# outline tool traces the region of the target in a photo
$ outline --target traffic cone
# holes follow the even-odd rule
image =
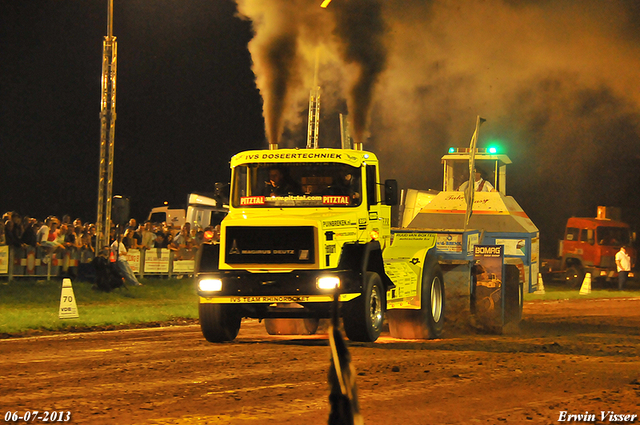
[[[543,280],[542,275],[540,272],[538,275],[538,279],[537,290],[533,293],[538,294],[545,294],[545,290]]]
[[[115,255],[113,251],[110,251],[109,261],[113,263],[117,261],[116,260]]]
[[[582,284],[579,294],[582,295],[590,294],[591,292],[591,273],[586,273],[585,277]]]
[[[63,284],[61,294],[60,304],[59,311],[59,319],[67,319],[78,318],[79,316],[71,281],[69,278],[63,279]]]

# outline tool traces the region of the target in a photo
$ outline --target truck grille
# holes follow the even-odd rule
[[[612,256],[602,256],[601,259],[601,267],[604,268],[613,268],[616,266],[615,262],[615,258]]]
[[[315,263],[315,248],[314,227],[306,226],[295,226],[291,227],[285,226],[268,227],[248,226],[231,226],[226,228],[226,236],[225,263],[230,264],[309,264]]]

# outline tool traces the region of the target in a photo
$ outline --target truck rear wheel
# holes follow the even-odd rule
[[[376,272],[367,272],[366,277],[365,284],[361,295],[355,299],[342,305],[343,323],[346,335],[351,341],[372,342],[376,341],[382,330],[384,315],[384,293],[381,278]]]
[[[241,324],[241,317],[233,306],[222,304],[201,303],[199,306],[199,317],[202,333],[206,340],[213,343],[231,341],[235,339],[238,334]]]
[[[266,332],[270,335],[312,335],[316,333],[319,325],[319,319],[310,318],[300,319],[274,318],[276,319],[266,319],[264,320]]]
[[[436,265],[429,270],[425,272],[422,284],[422,301],[420,310],[394,309],[387,312],[390,333],[392,337],[403,339],[432,339],[439,338],[442,334],[444,327],[445,296],[443,275],[439,266]]]

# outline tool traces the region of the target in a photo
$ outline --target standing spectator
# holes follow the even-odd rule
[[[138,231],[137,221],[133,218],[132,217],[129,221],[127,228],[131,230],[131,237],[135,239],[135,246],[133,247],[137,248],[141,243],[142,242],[140,234],[136,231]]]
[[[66,236],[68,231],[68,225],[66,224],[61,224],[56,236],[55,240],[57,244],[66,249],[66,243],[65,245],[66,240]]]
[[[5,223],[5,227],[4,231],[5,235],[5,242],[6,244],[15,248],[22,248],[22,221],[20,216],[17,212],[13,212],[9,214],[9,219]]]
[[[615,257],[615,261],[617,266],[618,276],[618,290],[622,290],[627,280],[629,272],[631,269],[631,260],[630,256],[626,253],[626,246],[621,246],[620,250],[616,253]]]
[[[160,231],[159,230],[156,234],[156,238],[154,242],[153,248],[167,248],[168,246],[168,241],[166,240],[166,236],[164,232]]]
[[[129,264],[126,258],[127,250],[125,246],[122,241],[116,240],[111,244],[111,250],[117,258],[115,265],[118,270],[124,278],[126,282],[133,286],[142,286],[142,284],[138,281]]]
[[[71,219],[69,215],[67,214],[63,215],[60,225],[61,228],[63,224],[64,225],[69,226],[71,223]]]
[[[141,241],[140,245],[144,248],[152,248],[154,241],[156,238],[156,234],[152,230],[152,225],[150,221],[146,221],[141,229],[140,228]]]
[[[65,248],[72,250],[74,250],[79,247],[78,244],[78,237],[73,226],[69,225],[70,226],[66,226],[66,231],[64,237],[64,244]]]
[[[190,223],[186,222],[183,226],[181,230],[173,239],[169,248],[173,250],[178,250],[182,248],[191,248],[193,244],[191,233]]]
[[[33,247],[37,246],[36,229],[36,219],[25,216],[23,220],[23,230],[21,239],[23,244]]]
[[[87,229],[91,243],[91,245],[95,247],[96,241],[96,232],[97,232],[95,224],[89,224],[87,227]]]
[[[204,230],[200,228],[196,231],[195,237],[194,235],[193,241],[194,247],[199,248],[202,244],[204,241]]]
[[[128,227],[125,231],[124,236],[123,234],[122,242],[128,250],[131,249],[136,249],[138,248],[138,244],[136,239],[133,235],[135,233],[133,229],[129,228]]]

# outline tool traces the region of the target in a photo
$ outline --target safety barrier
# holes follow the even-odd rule
[[[0,247],[0,278],[5,277],[9,280],[20,277],[44,278],[48,280],[59,277],[73,277],[79,280],[93,280],[95,273],[91,264],[95,254],[90,250],[80,249],[57,250],[48,254],[45,248],[37,247],[17,248],[4,245]],[[174,250],[156,248],[144,249],[130,249],[126,257],[133,272],[140,278],[147,276],[171,277],[181,275],[191,275],[195,270],[198,248]]]

